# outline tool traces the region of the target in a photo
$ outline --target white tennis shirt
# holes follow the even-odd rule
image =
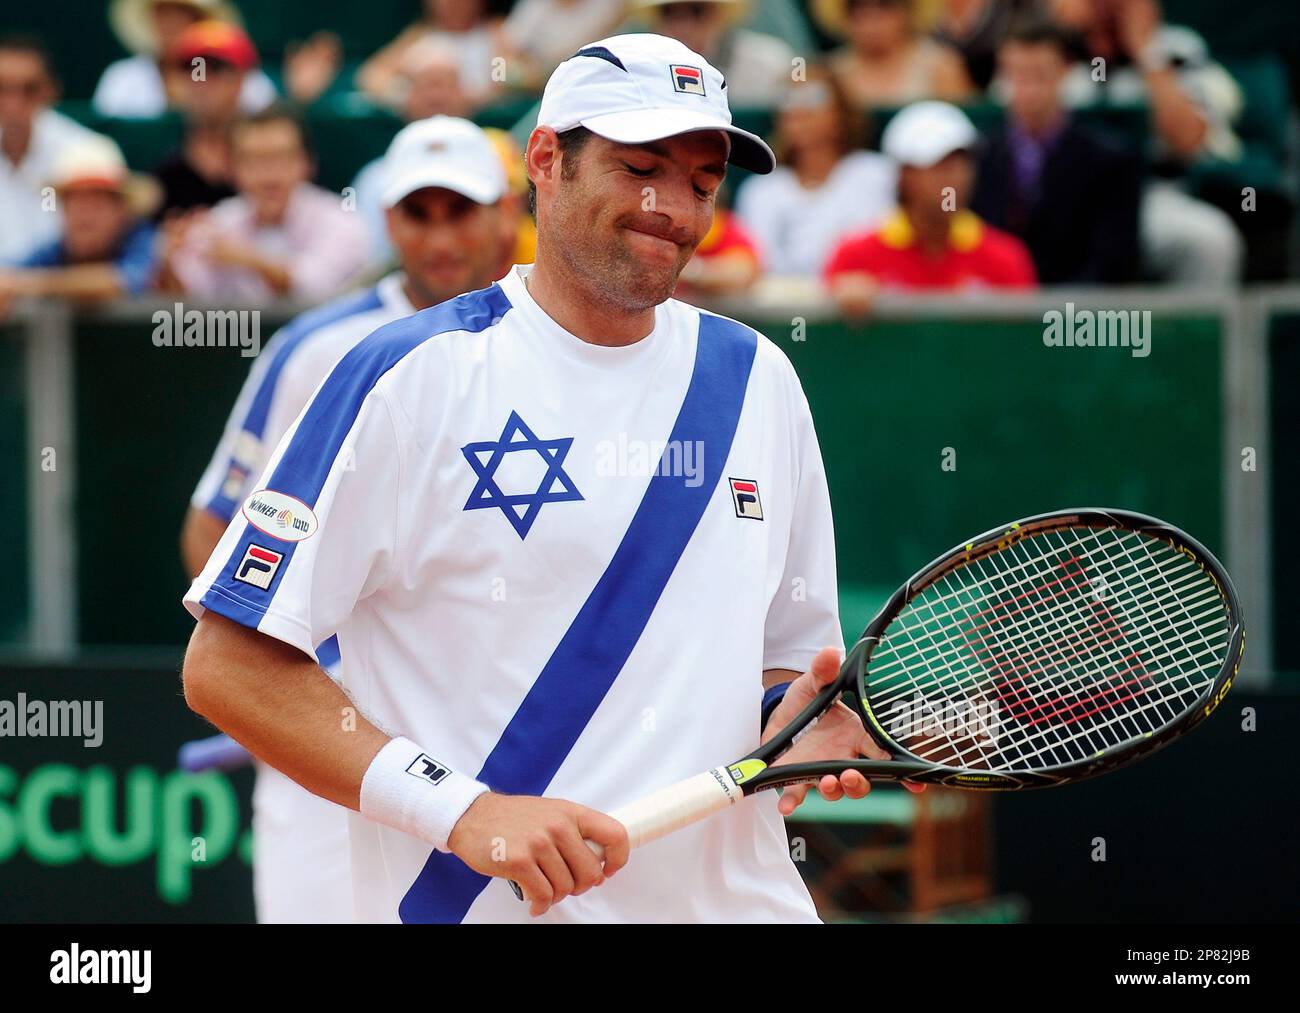
[[[757,744],[764,669],[805,670],[818,649],[840,641],[830,500],[810,413],[793,368],[775,345],[746,326],[673,300],[656,307],[653,333],[628,347],[593,346],[564,331],[531,300],[519,267],[495,284],[382,327],[344,356],[281,444],[184,602],[194,615],[211,610],[313,654],[315,644],[339,636],[343,686],[364,713],[389,733],[408,736],[440,761],[504,792],[562,797],[605,811],[751,751]],[[554,906],[544,921],[791,921],[816,919],[815,909],[791,859],[774,792],[763,794],[635,852],[627,868],[602,887]],[[381,921],[526,921],[529,915],[505,882],[477,875],[451,854],[352,814],[353,883],[360,918]]]

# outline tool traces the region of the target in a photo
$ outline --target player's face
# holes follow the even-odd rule
[[[548,248],[566,261],[572,276],[587,279],[602,296],[630,311],[644,309],[665,301],[674,292],[678,276],[711,226],[716,195],[725,175],[729,141],[722,131],[698,131],[642,145],[623,145],[595,136],[578,152],[578,165],[564,167],[552,201],[539,218],[539,231],[546,230]]]
[[[481,205],[462,195],[443,188],[424,188],[409,195],[387,212],[389,234],[412,291],[426,307],[491,284],[503,270],[501,214],[497,205]]]

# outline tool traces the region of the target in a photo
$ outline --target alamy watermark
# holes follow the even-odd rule
[[[50,956],[50,981],[54,984],[111,984],[130,985],[133,993],[142,994],[151,991],[152,950],[113,950],[83,949],[75,942],[67,949],[54,950]]]
[[[103,742],[103,701],[54,700],[48,701],[28,698],[24,692],[18,692],[16,700],[0,699],[0,737],[21,737],[82,738],[85,748],[98,748]]]
[[[1050,310],[1043,314],[1043,341],[1046,347],[1119,347],[1130,348],[1133,357],[1144,358],[1151,353],[1151,310],[1100,310],[1076,309],[1074,302],[1066,302],[1064,311]]]
[[[620,433],[616,440],[603,440],[596,443],[596,472],[603,477],[646,477],[656,475],[666,477],[682,477],[686,487],[695,488],[703,484],[704,452],[703,441],[648,441],[629,439],[626,433]]]
[[[259,354],[261,345],[260,310],[211,310],[185,309],[183,303],[177,301],[172,308],[155,310],[151,318],[154,325],[152,341],[156,347],[238,347],[242,357],[254,357]]]
[[[912,699],[900,699],[893,702],[887,718],[887,729],[891,737],[904,744],[921,742],[927,744],[968,741],[972,747],[991,746],[997,742],[1002,726],[997,702],[983,699],[973,700],[957,698],[941,702],[932,701],[916,693]]]

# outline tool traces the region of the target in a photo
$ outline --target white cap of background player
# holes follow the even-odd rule
[[[459,193],[480,204],[494,204],[506,194],[508,186],[505,170],[492,142],[480,127],[465,119],[442,115],[412,122],[397,133],[386,152],[383,165],[384,185],[381,200],[384,207],[391,208],[414,191],[432,187],[445,188]]]
[[[634,145],[698,130],[715,129],[729,133],[732,143],[729,162],[762,175],[771,172],[776,162],[771,148],[757,135],[733,126],[723,75],[682,43],[656,34],[630,34],[611,37],[585,46],[555,69],[546,84],[538,116],[538,126],[547,126],[559,133],[580,125],[609,140]]]
[[[927,100],[911,104],[899,111],[886,126],[881,139],[881,151],[902,165],[928,169],[955,151],[968,150],[978,146],[980,135],[966,114],[955,106],[941,101]]]

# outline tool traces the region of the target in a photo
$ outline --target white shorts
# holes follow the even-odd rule
[[[253,796],[254,894],[258,923],[349,923],[355,921],[347,809],[308,792],[276,769],[259,762]]]

